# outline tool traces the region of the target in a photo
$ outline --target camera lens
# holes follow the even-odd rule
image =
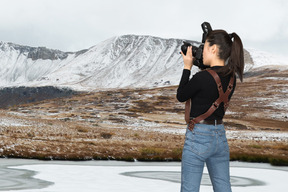
[[[192,46],[192,53],[193,57],[196,57],[196,52],[197,54],[198,47],[194,46]]]

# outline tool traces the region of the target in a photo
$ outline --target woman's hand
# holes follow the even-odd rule
[[[192,46],[189,46],[187,49],[186,55],[184,55],[184,54],[181,50],[181,54],[183,57],[184,65],[184,69],[192,70],[191,69],[193,65],[193,62],[194,58],[192,54]]]

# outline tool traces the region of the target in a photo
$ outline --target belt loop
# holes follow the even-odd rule
[[[216,123],[214,123],[216,127],[217,123],[217,120],[216,119],[213,121]]]

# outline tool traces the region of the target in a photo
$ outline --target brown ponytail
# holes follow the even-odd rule
[[[207,37],[207,41],[208,41],[210,46],[214,45],[214,44],[218,45],[219,49],[219,58],[229,62],[225,62],[225,66],[217,71],[225,76],[229,74],[234,75],[236,72],[242,83],[243,80],[244,62],[243,46],[240,38],[236,33],[228,34],[226,31],[222,30],[214,30],[209,33]]]
[[[243,81],[244,60],[243,47],[242,42],[240,38],[236,33],[232,33],[233,40],[230,57],[227,65],[232,71],[237,73],[239,78],[240,78],[241,82]]]

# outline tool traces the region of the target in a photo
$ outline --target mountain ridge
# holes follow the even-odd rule
[[[58,50],[41,47],[35,47],[23,46],[11,43],[6,43],[0,42],[0,87],[23,86],[48,86],[67,87],[78,90],[95,90],[111,88],[140,87],[157,87],[178,84],[182,73],[183,66],[182,61],[182,57],[179,53],[183,40],[177,39],[167,39],[145,35],[124,35],[110,38],[92,47],[75,52],[65,52]],[[248,71],[253,65],[253,61],[248,52],[245,52],[246,67]],[[189,41],[194,45],[198,45],[201,43],[194,41]],[[198,71],[197,67],[193,67],[192,74]]]

